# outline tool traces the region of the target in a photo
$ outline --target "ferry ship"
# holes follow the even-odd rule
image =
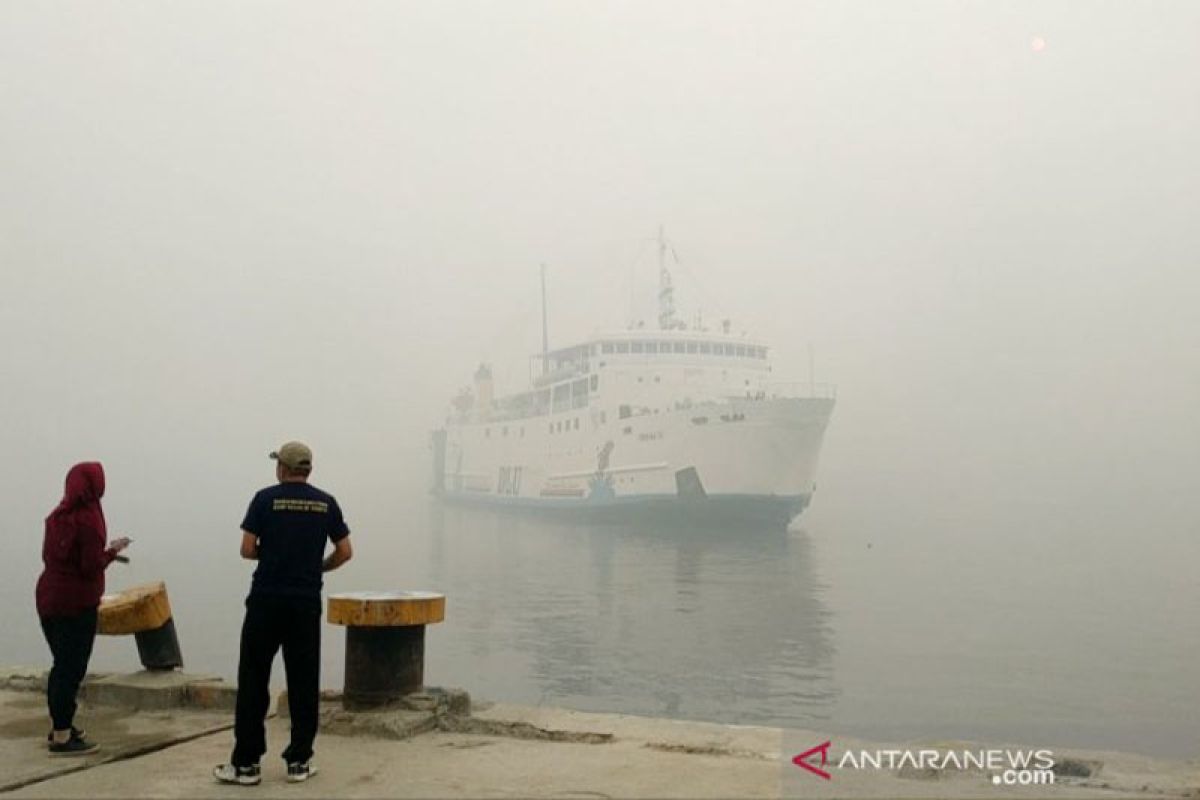
[[[603,331],[568,347],[548,349],[545,332],[545,284],[543,272],[543,346],[538,373],[524,391],[497,397],[490,367],[482,363],[474,374],[474,386],[456,396],[444,427],[433,432],[433,491],[447,501],[550,512],[573,517],[619,521],[648,518],[699,524],[786,527],[812,500],[819,452],[836,399],[833,386],[775,380],[768,344],[733,332],[726,320],[717,331],[688,326],[675,315],[673,282],[664,257],[668,246],[659,234],[658,327]]]

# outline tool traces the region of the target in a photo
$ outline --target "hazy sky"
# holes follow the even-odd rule
[[[1180,542],[1195,531],[1198,455],[1200,190],[1200,4],[1192,2],[690,2],[26,3],[0,3],[0,441],[7,535],[33,554],[69,463],[97,457],[110,466],[110,517],[129,532],[232,531],[251,491],[272,475],[263,454],[286,437],[313,443],[322,482],[360,508],[379,507],[393,484],[419,486],[428,468],[424,436],[481,359],[495,362],[502,391],[524,383],[525,356],[539,347],[538,264],[548,264],[554,343],[628,320],[632,278],[639,314],[650,311],[655,274],[648,239],[663,224],[683,263],[676,274],[684,317],[724,318],[774,344],[777,371],[806,377],[810,342],[820,378],[840,386],[811,519],[837,525],[917,522],[946,507],[957,509],[964,535],[1013,512],[1037,534],[1145,531]]]

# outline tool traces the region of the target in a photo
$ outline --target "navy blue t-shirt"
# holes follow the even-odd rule
[[[322,586],[322,563],[327,542],[337,542],[350,534],[336,498],[306,483],[290,482],[275,485],[259,491],[252,500],[242,523],[242,530],[258,536],[258,565],[253,576],[250,595],[313,597],[319,599]]]

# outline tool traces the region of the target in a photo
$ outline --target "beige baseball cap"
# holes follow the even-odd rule
[[[270,458],[278,461],[290,469],[312,469],[312,450],[305,444],[298,441],[289,441],[269,454]]]

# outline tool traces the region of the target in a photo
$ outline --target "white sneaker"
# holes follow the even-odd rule
[[[244,785],[258,785],[261,781],[261,772],[260,765],[256,764],[246,767],[236,767],[231,764],[223,764],[214,768],[213,775],[216,780],[222,783]]]

